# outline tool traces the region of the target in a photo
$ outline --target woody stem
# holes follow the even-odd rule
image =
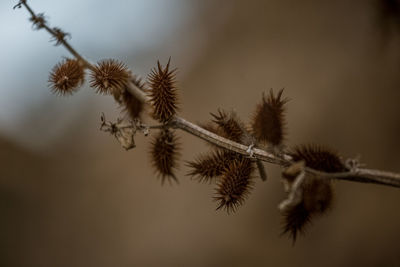
[[[310,168],[305,168],[305,171],[310,174],[317,175],[322,178],[351,181],[356,182],[381,184],[396,187],[400,187],[400,174],[386,171],[369,169],[357,168],[346,172],[336,173],[330,173],[318,171]],[[190,134],[220,147],[240,154],[249,156],[248,146],[232,141],[209,131],[179,116],[174,116],[166,126],[171,128],[180,129]],[[278,156],[258,148],[252,148],[252,152],[251,156],[259,160],[282,166],[287,166],[293,163],[290,155],[285,154]],[[51,28],[44,22],[41,26],[51,35],[57,39],[69,52],[87,68],[93,70],[94,66],[76,51],[65,38],[59,39],[55,30]],[[129,80],[127,88],[129,92],[142,102],[151,105],[149,96]],[[27,1],[20,1],[19,4],[24,6],[30,14],[33,19],[38,17],[27,3]]]

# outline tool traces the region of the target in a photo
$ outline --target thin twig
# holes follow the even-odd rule
[[[63,37],[62,39],[58,40],[74,57],[82,62],[86,67],[90,69],[94,69],[93,65],[91,64],[78,53]],[[20,5],[21,3],[27,10],[30,14],[32,18],[37,18],[38,16],[27,3],[26,0],[24,1],[20,1]],[[58,38],[56,32],[45,23],[44,24],[43,22],[42,27],[55,38]]]
[[[156,128],[169,127],[182,130],[192,135],[225,149],[244,155],[254,157],[255,159],[283,166],[287,166],[293,163],[290,155],[284,154],[278,156],[258,148],[250,148],[247,146],[222,137],[211,132],[178,116],[174,116],[167,125],[154,127]],[[316,175],[322,178],[351,181],[356,182],[381,184],[396,187],[400,187],[400,174],[391,172],[378,170],[358,168],[353,169],[347,172],[337,173],[328,173],[309,168],[305,168],[305,172]],[[93,70],[94,66],[76,51],[68,42],[65,38],[59,38],[56,31],[44,23],[41,28],[43,28],[49,33],[73,55],[77,59],[83,63],[86,68]],[[144,103],[150,104],[150,98],[143,91],[130,81],[128,84],[128,91],[137,98]],[[18,7],[22,5],[28,10],[33,19],[38,17],[25,1],[19,1]],[[249,148],[251,151],[251,155],[249,155]]]
[[[304,168],[296,177],[294,181],[289,190],[287,198],[279,204],[278,208],[282,211],[284,211],[297,205],[303,200],[303,191],[302,186],[304,182],[306,175],[306,171],[305,173]]]
[[[306,168],[306,172],[316,175],[322,178],[334,179],[339,180],[351,181],[355,182],[370,183],[385,185],[396,187],[400,187],[400,174],[392,172],[373,169],[360,168],[346,172],[335,173],[331,173],[321,172],[317,170],[309,168]]]

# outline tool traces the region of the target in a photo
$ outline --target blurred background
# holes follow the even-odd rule
[[[185,160],[190,160],[208,148],[202,141],[181,132],[182,159],[178,177],[180,185],[162,185],[151,169],[148,155],[149,139],[139,135],[136,139],[137,147],[126,153],[114,138],[98,130],[102,111],[113,121],[121,113],[112,99],[96,95],[87,85],[71,97],[59,97],[51,93],[47,86],[48,73],[56,63],[69,54],[63,47],[54,47],[47,32],[32,30],[26,9],[12,10],[15,1],[0,1],[0,10],[0,163],[0,266],[400,266],[400,216],[399,211],[400,191],[394,188],[346,182],[335,182],[336,199],[334,209],[326,216],[316,219],[294,246],[286,236],[280,236],[282,227],[277,205],[285,197],[279,177],[280,167],[268,165],[269,178],[267,182],[258,181],[246,203],[233,216],[215,210],[213,185],[199,184],[186,176]],[[30,0],[35,12],[45,12],[51,25],[60,27],[72,35],[71,44],[92,62],[107,58],[121,59],[137,74],[145,77],[158,59],[164,64],[171,55],[173,66],[179,68],[178,75],[182,116],[196,122],[210,120],[209,113],[221,108],[235,110],[243,120],[247,121],[264,91],[285,88],[285,95],[291,99],[288,105],[288,144],[317,143],[336,148],[345,158],[359,156],[371,168],[400,171],[400,106],[400,0],[319,1],[315,0],[221,1],[204,0],[78,1]]]

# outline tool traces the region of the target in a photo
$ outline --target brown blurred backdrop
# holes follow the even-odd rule
[[[212,202],[213,186],[196,183],[186,176],[184,161],[207,149],[204,143],[179,131],[183,146],[181,166],[178,176],[180,184],[161,186],[149,165],[148,138],[137,136],[137,148],[126,153],[112,137],[99,131],[99,114],[104,111],[111,118],[116,118],[118,111],[111,98],[97,96],[87,88],[70,98],[51,96],[45,84],[49,67],[36,75],[42,81],[34,84],[47,92],[49,100],[25,113],[18,139],[6,133],[0,140],[0,266],[360,266],[400,266],[400,216],[399,211],[400,191],[394,188],[345,182],[336,182],[336,201],[333,209],[327,216],[317,219],[293,247],[286,236],[281,237],[281,218],[276,206],[284,197],[277,166],[268,165],[269,178],[267,182],[256,181],[256,186],[246,203],[233,216],[215,210],[216,204]],[[179,68],[179,82],[182,116],[196,122],[210,119],[209,113],[220,107],[236,111],[243,120],[248,120],[264,90],[285,88],[285,95],[291,99],[288,105],[288,145],[304,143],[320,143],[336,148],[345,157],[361,156],[361,160],[372,168],[400,171],[399,140],[400,132],[399,101],[400,97],[399,2],[395,0],[375,1],[277,1],[194,1],[189,1],[194,10],[186,24],[180,25],[164,42],[133,55],[103,52],[101,41],[91,50],[83,45],[81,49],[93,60],[114,56],[123,60],[137,72],[145,76],[158,58],[164,63],[171,54],[173,65]],[[53,126],[62,124],[63,109],[77,111],[50,140],[46,139]],[[113,5],[114,10],[122,9],[124,1],[106,2],[101,5]],[[104,34],[101,29],[86,27],[87,32],[95,36]],[[49,50],[64,50],[42,41],[42,46]],[[75,17],[83,26],[86,18]],[[27,90],[28,82],[17,90]],[[37,64],[41,62],[24,62],[23,65]],[[54,64],[60,57],[53,57],[50,61]]]

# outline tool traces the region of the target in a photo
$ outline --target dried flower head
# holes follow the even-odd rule
[[[213,178],[222,175],[224,172],[233,161],[237,161],[244,157],[239,154],[229,151],[212,146],[217,149],[212,150],[210,154],[200,156],[194,161],[187,164],[192,169],[189,175],[197,177],[200,182],[204,181],[209,182]],[[245,142],[248,133],[246,132],[244,124],[240,121],[234,112],[228,114],[225,112],[219,109],[217,114],[210,113],[214,119],[212,122],[204,125],[205,128],[214,133],[237,142]]]
[[[258,141],[262,142],[269,143],[276,146],[280,145],[283,141],[285,132],[284,125],[285,127],[285,109],[284,105],[288,100],[282,98],[283,89],[279,91],[276,97],[273,93],[272,88],[267,97],[263,94],[262,102],[258,105],[252,122],[252,130],[253,134]]]
[[[222,110],[218,109],[218,114],[215,114],[211,113],[214,119],[213,121],[218,127],[218,129],[216,133],[220,135],[233,141],[241,143],[245,137],[247,133],[245,127],[246,126],[242,123],[234,112],[231,112],[228,114]]]
[[[106,59],[108,60],[103,60],[98,63],[91,72],[91,77],[90,86],[96,89],[97,92],[103,94],[117,94],[125,89],[128,83],[130,78],[130,72],[124,63],[113,59]]]
[[[173,170],[177,168],[177,162],[179,146],[177,140],[177,138],[174,133],[168,130],[161,130],[153,140],[151,144],[151,148],[150,152],[151,156],[152,164],[155,169],[157,173],[161,178],[162,185],[166,179],[170,182],[174,180],[178,182]]]
[[[122,90],[113,90],[112,94],[114,98],[120,105],[123,109],[129,116],[132,119],[140,118],[140,116],[145,106],[143,102],[141,101],[134,95],[129,92],[127,87],[126,87]],[[132,75],[131,80],[132,83],[138,88],[143,91],[145,91],[146,90],[145,85],[142,81],[141,79],[134,75]]]
[[[142,78],[136,75],[132,75],[131,80],[132,83],[138,88],[142,91],[145,92],[148,90],[147,85],[142,79]]]
[[[338,172],[345,171],[346,169],[339,156],[336,152],[324,147],[316,145],[302,145],[296,147],[289,153],[292,157],[294,161],[305,160],[306,166],[320,171],[329,172]]]
[[[242,157],[240,160],[236,160],[231,162],[224,172],[221,181],[217,184],[216,195],[214,198],[214,200],[219,202],[217,209],[223,208],[229,213],[234,212],[237,208],[243,204],[252,187],[252,182],[251,175],[253,168],[251,160],[247,158]]]
[[[283,225],[283,229],[282,234],[289,234],[290,238],[292,239],[293,243],[294,244],[297,238],[298,233],[304,233],[305,226],[309,223],[311,222],[311,216],[310,212],[305,209],[304,204],[302,201],[301,203],[288,209],[283,212],[283,216],[284,220]]]
[[[232,161],[236,160],[240,155],[226,150],[216,149],[205,155],[201,155],[195,160],[187,163],[187,166],[192,170],[187,174],[198,179],[199,182],[211,182],[213,178],[217,177],[223,174],[224,171],[228,168]]]
[[[204,123],[204,122],[202,123],[198,123],[199,126],[206,130],[218,135],[221,135],[220,131],[219,130],[219,129],[216,124],[212,122],[208,122]]]
[[[330,209],[332,205],[334,196],[333,191],[332,185],[330,180],[317,177],[310,177],[312,176],[306,178],[303,187],[303,200],[305,208],[312,213],[317,213],[322,214]]]
[[[294,243],[296,240],[298,233],[304,233],[304,230],[314,217],[325,214],[331,207],[333,202],[333,191],[331,183],[329,180],[316,177],[306,176],[306,178],[301,186],[302,192],[302,201],[296,205],[289,207],[283,213],[284,219],[283,234],[288,232]]]
[[[298,189],[301,194],[301,200],[295,205],[289,206],[283,211],[284,221],[284,228],[283,233],[288,233],[295,243],[298,232],[302,233],[307,224],[317,215],[321,215],[325,213],[331,208],[333,201],[333,188],[330,180],[310,175],[306,175],[304,180]],[[283,172],[283,177],[286,181],[290,190],[294,183],[296,174],[299,174],[301,165],[304,164],[308,167],[325,172],[337,172],[344,171],[345,168],[338,155],[330,150],[316,145],[303,145],[295,148],[291,153],[292,158],[296,163]]]
[[[148,82],[150,89],[149,94],[153,108],[153,117],[157,120],[161,122],[167,122],[172,116],[176,114],[177,110],[177,101],[178,99],[175,85],[176,81],[176,69],[172,70],[169,69],[170,63],[170,59],[164,69],[158,60],[157,62],[157,68],[152,69],[152,70],[148,77]]]
[[[70,95],[76,91],[77,91],[79,87],[83,84],[84,80],[84,69],[82,65],[78,60],[70,59],[66,59],[54,66],[50,74],[49,79],[49,86],[51,87],[51,91],[58,94],[63,95]]]
[[[121,101],[120,103],[123,108],[124,111],[128,114],[131,119],[140,118],[140,116],[144,108],[144,106],[143,102],[138,99],[137,97],[130,93],[125,89],[122,93],[121,96]]]
[[[213,121],[207,121],[209,122],[198,123],[198,125],[204,129],[213,133],[217,135],[221,136],[225,138],[230,139],[227,135],[224,130],[220,127]],[[213,148],[219,148],[216,145],[208,142],[204,142],[207,143],[205,144]]]

